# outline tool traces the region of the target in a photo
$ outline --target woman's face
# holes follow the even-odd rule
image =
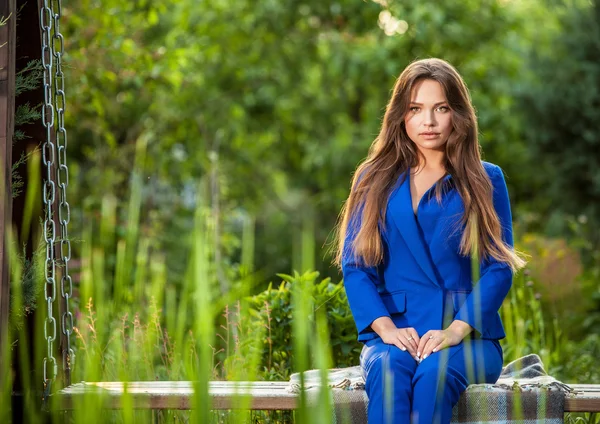
[[[440,83],[434,80],[426,79],[416,83],[413,88],[411,94],[411,100],[408,111],[404,118],[405,126],[408,136],[417,146],[421,151],[428,150],[444,150],[446,142],[452,131],[452,114],[443,89]]]

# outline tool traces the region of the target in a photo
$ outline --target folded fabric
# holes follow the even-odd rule
[[[452,423],[490,423],[494,422],[532,424],[536,423],[559,424],[564,423],[564,404],[566,394],[574,391],[571,387],[548,375],[539,356],[534,353],[515,360],[504,367],[498,380],[495,384],[482,384],[470,385],[462,395],[458,403],[453,410],[453,416]]]
[[[493,423],[506,423],[535,424],[539,423],[560,424],[564,423],[564,402],[566,393],[574,392],[572,388],[548,375],[539,356],[531,353],[506,365],[503,369],[499,379],[495,384],[471,384],[461,397],[454,409],[452,423],[476,424]],[[329,370],[326,386],[331,388],[330,400],[334,406],[332,423],[367,423],[367,412],[368,399],[364,390],[364,379],[360,365],[346,368]],[[308,405],[317,405],[319,389],[323,386],[320,370],[310,370],[303,373],[304,382],[302,386],[299,373],[292,374],[288,391],[300,394],[301,387],[306,391]]]
[[[355,390],[364,389],[364,380],[360,366],[332,369],[328,371],[328,377],[327,386],[333,388]],[[302,374],[304,378],[304,389],[306,390],[322,386],[322,381],[321,370],[316,369],[307,371]],[[287,390],[292,393],[300,393],[301,388],[300,373],[293,373],[290,378],[290,384]]]
[[[569,386],[548,375],[545,370],[541,358],[535,354],[530,354],[515,360],[504,367],[498,380],[492,387],[495,388],[503,388],[509,390],[515,390],[524,391],[539,388],[546,388],[550,390],[559,390],[565,393],[572,393],[573,389]]]

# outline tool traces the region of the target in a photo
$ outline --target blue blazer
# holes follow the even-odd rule
[[[414,327],[420,337],[430,329],[445,329],[454,318],[465,321],[475,329],[473,337],[498,340],[504,338],[505,334],[498,311],[512,284],[513,274],[509,266],[492,258],[480,263],[480,280],[472,281],[471,258],[459,255],[459,245],[464,228],[460,223],[464,210],[464,204],[449,175],[442,180],[443,192],[441,205],[436,201],[433,186],[423,195],[415,215],[412,208],[409,173],[405,171],[389,197],[384,229],[380,227],[384,252],[384,261],[377,267],[364,267],[350,255],[349,244],[360,227],[360,219],[351,219],[347,230],[342,262],[345,289],[358,332],[358,340],[364,342],[379,336],[369,327],[375,319],[389,315],[398,328]],[[512,221],[508,193],[502,170],[496,165],[486,162],[482,163],[493,185],[493,204],[501,222],[503,239],[508,245],[513,246]]]

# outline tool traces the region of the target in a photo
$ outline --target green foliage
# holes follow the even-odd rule
[[[600,413],[572,413],[570,414],[566,414],[565,419],[565,424],[600,424]]]
[[[74,334],[78,348],[78,367],[74,369],[77,378],[91,378],[84,371],[90,372],[89,364],[95,364],[94,377],[101,381],[117,381],[123,378],[123,370],[127,368],[127,379],[136,381],[153,380],[175,380],[183,378],[181,363],[175,361],[182,358],[176,358],[173,341],[162,327],[161,322],[164,318],[153,302],[148,313],[124,314],[120,317],[105,317],[107,310],[100,304],[99,310],[102,315],[98,317],[98,309],[89,298]]]
[[[598,357],[600,356],[600,336],[597,334],[590,334],[581,341],[565,343],[565,353],[561,359],[566,362],[559,375],[563,381],[568,382],[591,384],[600,384],[600,371],[597,366]]]
[[[536,160],[535,172],[529,182],[532,192],[536,192],[535,211],[539,216],[550,216],[550,219],[542,219],[543,229],[554,234],[564,233],[569,230],[563,217],[565,213],[591,220],[587,239],[597,248],[600,242],[600,179],[597,171],[600,166],[600,159],[597,153],[600,146],[600,112],[597,101],[600,91],[600,6],[599,1],[577,0],[566,2],[558,1],[552,10],[558,20],[561,31],[554,33],[551,50],[532,51],[525,62],[537,78],[523,89],[520,98],[520,110],[527,123],[523,128],[529,142],[532,156]]]
[[[535,285],[527,268],[515,276],[513,286],[502,306],[500,311],[507,337],[501,341],[504,352],[504,361],[509,362],[528,354],[535,353],[539,355],[550,375],[554,375],[562,370],[565,365],[564,360],[566,354],[565,350],[564,333],[556,318],[551,319],[544,313],[540,299],[541,295],[535,291]]]
[[[17,249],[13,249],[11,253],[16,257],[12,259],[17,261],[11,265],[16,269],[11,281],[10,306],[10,316],[9,320],[11,331],[15,334],[22,330],[27,316],[31,315],[38,305],[37,304],[43,286],[44,276],[44,270],[45,246],[40,242],[31,259],[27,257],[25,246],[20,253]]]
[[[28,104],[18,106],[15,115],[15,127],[26,124],[32,123],[40,118],[40,111],[32,107]],[[14,142],[28,138],[29,138],[22,130],[16,129],[13,138]]]
[[[504,352],[504,359],[505,363],[534,352],[540,356],[549,374],[566,383],[593,384],[600,382],[600,374],[594,364],[600,354],[599,334],[589,333],[583,340],[578,341],[573,338],[572,330],[565,324],[566,320],[561,320],[545,311],[542,306],[541,295],[536,289],[537,284],[533,281],[530,270],[525,269],[515,277],[513,286],[500,311],[507,337],[501,341]]]
[[[43,77],[43,71],[42,62],[39,58],[28,62],[23,69],[16,73],[15,78],[15,96],[19,96],[21,93],[34,90],[39,87]],[[19,125],[32,121],[23,119],[17,111],[15,118],[15,125]],[[37,116],[31,115],[31,119],[40,119],[39,112]]]
[[[11,183],[12,197],[13,199],[17,197],[22,193],[22,189],[24,185],[24,181],[23,178],[18,171],[19,167],[26,164],[28,159],[29,155],[23,153],[19,158],[19,159],[13,162],[12,167],[11,177],[12,179]]]
[[[39,87],[42,77],[42,67],[41,60],[33,60],[28,62],[26,66],[15,75],[15,96],[27,91],[33,90]],[[28,137],[20,127],[32,123],[41,118],[39,108],[30,106],[29,103],[16,108],[14,119],[14,125],[13,144]],[[21,194],[24,183],[22,176],[18,171],[21,166],[27,164],[33,153],[32,151],[26,154],[24,152],[17,160],[13,161],[12,168],[12,197],[14,198]]]
[[[210,205],[224,212],[241,210],[256,221],[255,268],[267,281],[280,269],[309,269],[298,260],[303,228],[312,232],[315,246],[322,246],[328,239],[341,204],[347,194],[351,174],[376,135],[389,91],[401,70],[416,57],[440,56],[453,62],[465,77],[479,112],[482,140],[487,157],[503,166],[511,176],[511,193],[526,186],[528,176],[521,172],[528,158],[518,114],[514,113],[513,88],[524,73],[521,57],[532,47],[522,35],[541,31],[530,23],[532,14],[549,22],[538,2],[465,1],[431,5],[418,0],[403,2],[358,2],[346,0],[331,4],[310,0],[295,8],[284,2],[181,2],[172,0],[135,7],[113,0],[98,8],[95,2],[88,0],[65,5],[67,47],[72,65],[67,78],[72,81],[68,124],[73,138],[87,141],[73,146],[72,155],[82,167],[73,170],[82,184],[79,201],[94,211],[103,193],[110,192],[122,201],[135,140],[143,133],[149,137],[148,157],[141,172],[144,177],[141,220],[152,221],[161,242],[181,239],[189,213],[189,188],[197,178],[209,176],[214,192]],[[167,265],[171,273],[179,273],[181,252],[167,252]],[[328,258],[317,255],[313,247],[314,269],[333,273]],[[396,20],[405,31],[387,34],[387,26]],[[240,225],[229,226],[233,234],[240,231]],[[312,216],[312,225],[306,225],[306,215]],[[240,250],[232,249],[233,263]]]
[[[261,368],[264,378],[268,380],[287,380],[294,369],[293,332],[291,331],[293,318],[292,293],[294,286],[305,283],[308,287],[311,301],[310,313],[306,318],[314,330],[316,315],[320,310],[325,312],[330,336],[329,345],[332,353],[333,367],[344,367],[357,365],[361,347],[356,338],[356,329],[348,305],[342,282],[335,284],[328,278],[318,281],[318,272],[308,272],[301,275],[297,274],[291,275],[278,274],[284,280],[277,289],[271,285],[264,291],[247,299],[251,321],[249,325],[254,329],[266,329]],[[311,367],[317,367],[314,356],[309,363]]]

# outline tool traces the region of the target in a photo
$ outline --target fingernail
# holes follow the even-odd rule
[[[401,348],[402,351],[406,351],[406,348],[404,347]]]
[[[435,348],[434,347],[433,352],[436,352],[437,350],[437,348]]]
[[[418,362],[420,362],[420,359],[419,358],[415,356],[414,359]]]
[[[424,355],[423,358],[423,360],[427,358],[428,356],[429,355]]]
[[[421,352],[417,351],[417,357],[420,357],[420,353]]]

